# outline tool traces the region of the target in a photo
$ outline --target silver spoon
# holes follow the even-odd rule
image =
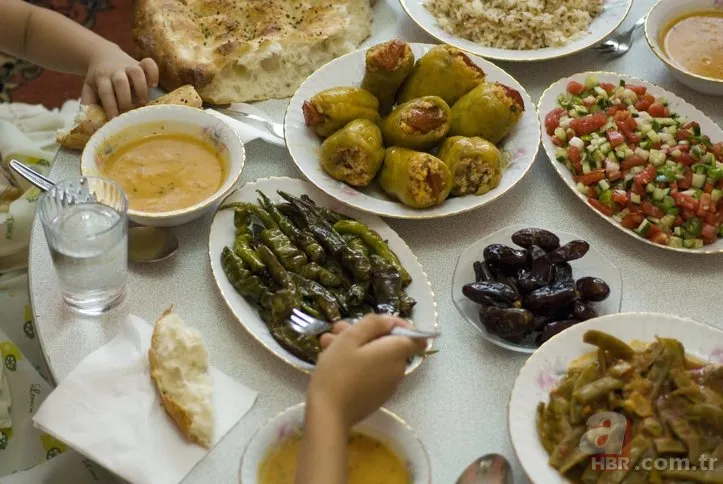
[[[456,484],[513,484],[511,466],[505,457],[497,454],[487,454],[475,460],[465,469],[456,482]]]
[[[238,116],[260,122],[264,125],[268,132],[280,139],[285,140],[284,126],[282,124],[274,122],[270,120],[260,116],[242,111],[232,105],[226,108],[216,108],[216,110],[231,117]]]
[[[172,256],[177,250],[179,246],[178,240],[171,232],[155,227],[139,225],[129,220],[128,225],[128,256],[130,261],[141,263],[150,263],[164,260]],[[45,192],[56,184],[51,180],[20,162],[13,159],[9,164],[13,170],[29,182]]]

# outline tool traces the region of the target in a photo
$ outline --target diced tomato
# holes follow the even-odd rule
[[[646,160],[645,162],[640,156],[634,155],[629,157],[622,161],[621,166],[622,170],[628,170],[635,166],[641,166],[646,164]]]
[[[682,225],[685,221],[679,214],[677,217],[676,215],[674,222],[673,221],[673,226],[676,227]]]
[[[614,92],[615,88],[615,85],[611,83],[602,82],[599,84],[601,88],[605,90],[607,94]]]
[[[635,109],[641,112],[647,111],[651,104],[648,102],[644,100],[639,100],[635,105]]]
[[[622,178],[622,174],[620,171],[616,171],[614,172],[609,174],[608,176],[608,180],[612,182],[612,181],[616,181]]]
[[[625,88],[629,89],[635,93],[636,95],[641,96],[645,95],[648,89],[644,86],[626,84]]]
[[[646,185],[654,180],[657,174],[657,171],[654,165],[651,164],[646,167],[644,171],[635,176],[634,180],[642,185]]]
[[[612,196],[612,198],[614,202],[622,205],[626,205],[628,202],[628,196],[626,192],[622,190],[614,190]]]
[[[676,150],[677,149],[682,152],[685,153],[689,152],[690,146],[688,145],[680,145],[680,144],[676,146]]]
[[[660,227],[656,225],[651,225],[647,233],[646,238],[651,241],[655,239],[662,231]]]
[[[693,135],[690,131],[683,129],[679,129],[676,133],[674,138],[678,141],[686,140],[690,139]]]
[[[690,121],[683,126],[684,129],[688,129],[692,130],[696,127],[699,127],[699,123],[698,123],[695,121]]]
[[[665,214],[663,210],[649,202],[644,202],[641,204],[643,212],[647,215],[652,216],[658,218],[662,218]]]
[[[578,82],[574,81],[570,81],[567,86],[567,91],[574,95],[579,95],[585,90],[585,86],[582,84]]]
[[[707,193],[703,193],[698,201],[697,215],[700,217],[704,217],[706,213],[711,211],[712,202],[711,195]]]
[[[605,170],[595,170],[583,175],[573,177],[576,182],[580,182],[586,185],[591,185],[597,183],[605,178]]]
[[[607,137],[610,143],[613,147],[619,146],[625,142],[625,140],[624,136],[619,133],[619,132],[611,130],[610,129],[607,133]]]
[[[717,238],[716,230],[715,226],[710,224],[704,223],[701,233],[701,237],[703,240],[704,244],[710,244],[715,242]]]
[[[647,102],[649,105],[654,103],[656,100],[655,96],[654,96],[650,94],[644,94],[640,99]]]
[[[589,186],[587,189],[587,193],[588,197],[597,197],[597,191],[595,187],[593,186]]]
[[[627,112],[624,104],[617,104],[613,105],[606,110],[606,113],[608,117],[613,117],[618,112]]]
[[[607,118],[603,113],[598,112],[596,113],[571,120],[570,125],[577,135],[586,135],[595,132],[607,123]]]
[[[593,97],[589,96],[583,99],[583,105],[587,108],[589,108],[596,103],[596,99]]]
[[[574,164],[580,163],[581,161],[581,155],[580,151],[577,147],[573,146],[569,146],[567,149],[567,154],[570,161]]]
[[[551,139],[551,140],[554,146],[562,147],[564,144],[560,139],[555,136],[554,135]]]
[[[652,242],[657,244],[664,245],[668,245],[668,244],[670,237],[667,233],[661,232],[651,237],[649,237]]]
[[[711,212],[707,212],[703,218],[704,221],[709,224],[714,226],[717,225],[720,215],[716,213]]]
[[[631,118],[631,114],[627,110],[623,110],[615,113],[614,117],[616,122],[619,121],[626,121],[626,120]]]
[[[567,112],[564,108],[559,107],[554,109],[547,114],[545,118],[545,124],[546,130],[548,135],[552,136],[556,128],[559,127],[560,118]]]
[[[712,193],[713,188],[713,184],[709,183],[706,183],[704,186],[704,192],[708,194]]]
[[[684,190],[685,190],[689,189],[692,184],[692,179],[693,173],[691,169],[690,168],[686,168],[684,174],[684,178],[678,180],[678,185],[679,189]]]
[[[645,187],[640,183],[634,180],[631,190],[631,192],[639,195],[643,195],[645,192]]]
[[[694,210],[686,209],[688,208],[683,208],[682,213],[683,218],[686,220],[688,220],[694,217],[696,217],[696,214]]]
[[[676,202],[677,206],[685,210],[693,211],[694,213],[697,209],[699,201],[688,195],[679,192],[673,195],[672,196]]]
[[[588,197],[588,201],[593,208],[608,216],[612,216],[614,212],[612,208],[608,206],[603,204],[598,200],[592,197]]]
[[[653,143],[652,148],[655,149],[661,149],[662,143],[660,142],[655,142],[657,143]]]
[[[714,144],[710,149],[710,150],[716,157],[719,161],[723,161],[723,142],[721,142]]]
[[[645,218],[644,214],[640,213],[631,213],[622,218],[621,224],[625,227],[629,229],[633,229],[637,228],[644,219]]]
[[[648,110],[648,112],[651,116],[656,117],[665,117],[665,107],[664,105],[660,103],[656,102],[652,104],[651,104]]]
[[[637,129],[637,122],[635,119],[635,118],[630,117],[625,121],[626,125],[629,129],[633,130]]]

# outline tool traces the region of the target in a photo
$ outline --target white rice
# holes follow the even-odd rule
[[[423,0],[425,6],[435,17],[442,28],[449,33],[484,46],[507,49],[522,50],[561,46],[587,33],[591,22],[602,10],[602,0]]]

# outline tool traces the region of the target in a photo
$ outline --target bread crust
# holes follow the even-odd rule
[[[136,46],[138,58],[147,57],[153,58],[159,66],[161,84],[167,89],[173,89],[183,84],[191,84],[198,90],[204,101],[215,104],[261,100],[276,97],[286,97],[298,87],[299,79],[289,80],[285,86],[280,84],[269,92],[258,93],[253,86],[259,81],[239,71],[262,71],[265,62],[274,63],[274,53],[288,54],[291,50],[293,56],[300,57],[311,49],[315,52],[314,58],[309,60],[309,74],[337,56],[352,51],[371,31],[371,0],[188,0],[181,2],[174,0],[136,0],[133,15],[132,37]],[[264,80],[278,82],[273,72],[291,74],[295,67],[283,66],[264,74]],[[327,40],[339,45],[326,55],[319,54],[327,49]],[[363,23],[366,31],[363,36],[358,32]],[[236,85],[232,90],[228,84]]]
[[[173,306],[169,306],[156,320],[154,325],[154,329],[151,341],[151,346],[148,353],[150,370],[150,376],[161,398],[162,403],[165,410],[174,421],[183,435],[189,440],[207,448],[211,448],[211,442],[202,440],[195,434],[191,431],[192,421],[192,416],[181,407],[178,402],[165,392],[160,383],[161,364],[156,353],[156,348],[160,347],[160,335],[158,329],[158,322],[173,312]]]

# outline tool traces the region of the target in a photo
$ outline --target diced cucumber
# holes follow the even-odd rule
[[[580,150],[583,150],[585,145],[582,139],[576,136],[570,139],[569,142],[570,145],[575,147]]]
[[[703,163],[714,165],[716,160],[715,161],[715,156],[711,153],[706,153],[701,159]]]
[[[641,198],[639,194],[635,193],[631,193],[630,195],[630,199],[632,203],[639,204],[641,203]]]
[[[650,230],[652,226],[652,224],[649,220],[645,219],[644,219],[639,226],[635,230],[638,234],[644,237],[647,236],[647,235]]]
[[[604,142],[599,148],[601,152],[603,155],[607,155],[612,149],[612,147],[610,143],[608,142]]]
[[[645,188],[647,193],[654,193],[654,192],[656,188],[654,184],[655,183],[648,183]]]
[[[676,236],[680,237],[682,234],[682,230],[680,226],[673,228],[673,232],[675,235]]]
[[[600,99],[606,100],[608,99],[608,95],[606,91],[600,87],[596,85],[594,88],[595,93],[598,95]]]
[[[656,122],[660,124],[662,126],[676,126],[679,124],[678,123],[675,119],[667,117],[668,118],[654,118]]]
[[[670,152],[671,157],[675,158],[675,159],[679,158],[682,154],[682,152],[678,149],[676,148]]]
[[[591,155],[592,159],[599,165],[606,159],[605,155],[599,150],[595,150]]]
[[[638,156],[642,159],[646,161],[648,161],[650,153],[650,152],[639,147],[637,147],[634,152],[634,154]]]
[[[671,247],[678,248],[682,248],[683,246],[683,241],[684,240],[679,237],[673,236],[671,236],[668,241],[668,246]]]
[[[585,78],[584,83],[585,87],[588,89],[592,89],[597,86],[598,86],[599,83],[597,78],[593,75],[590,75]]]
[[[587,194],[588,191],[587,186],[580,182],[578,182],[576,186],[576,189],[580,192],[584,194]]]
[[[703,188],[705,184],[706,180],[706,174],[704,173],[694,173],[692,179],[692,186],[696,187],[697,188]]]
[[[554,130],[554,134],[559,140],[563,142],[563,143],[567,141],[567,133],[565,129],[559,127]]]
[[[576,114],[580,115],[584,115],[589,114],[588,109],[581,105],[575,105],[573,109]]]
[[[606,191],[610,189],[610,187],[609,183],[605,180],[604,179],[598,182],[598,184],[599,188],[603,191]]]
[[[639,146],[643,149],[648,150],[652,147],[652,143],[648,140],[647,139],[642,141],[641,142]]]
[[[667,194],[669,193],[670,189],[656,188],[655,187],[654,190],[653,195],[653,199],[657,201],[662,201]]]
[[[555,156],[558,161],[564,161],[568,159],[567,149],[561,147],[557,147],[555,150]]]
[[[646,137],[654,144],[660,142],[660,137],[655,131],[651,130],[646,133]]]
[[[693,249],[698,249],[703,247],[703,241],[704,240],[695,238],[696,239],[684,239],[683,242],[683,246],[684,248]]]
[[[597,148],[594,144],[590,143],[592,144],[588,144],[585,149],[590,153],[592,153]]]
[[[586,174],[588,174],[591,170],[591,168],[589,162],[585,161],[582,164],[583,173]]]
[[[644,123],[646,124],[642,124],[640,127],[641,134],[645,135],[652,130],[652,126],[650,124]]]
[[[676,217],[672,215],[666,215],[660,220],[660,224],[668,228],[671,228],[674,222]]]
[[[711,201],[716,202],[717,202],[723,198],[723,190],[718,189],[714,189],[711,193]]]

